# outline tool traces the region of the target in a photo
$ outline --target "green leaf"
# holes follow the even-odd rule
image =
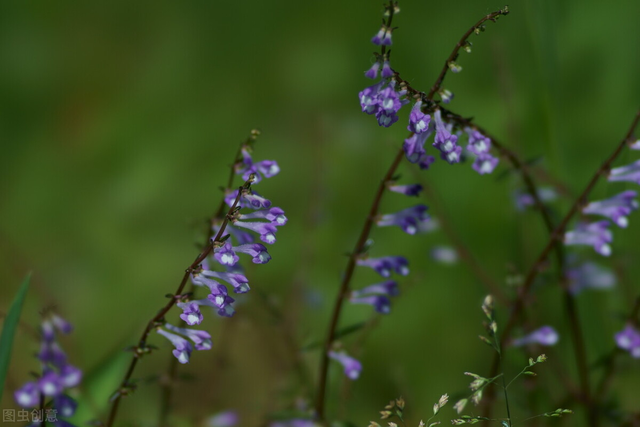
[[[11,356],[11,352],[14,336],[19,323],[21,310],[30,282],[31,273],[28,273],[22,283],[5,319],[0,339],[0,399],[1,401],[5,382]]]

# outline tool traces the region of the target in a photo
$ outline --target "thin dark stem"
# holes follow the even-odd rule
[[[243,189],[247,189],[252,181],[250,178],[243,186],[239,188],[238,193],[221,226],[217,234],[197,257],[191,265],[186,269],[182,279],[174,295],[169,301],[148,323],[142,334],[137,346],[134,350],[134,354],[128,369],[122,381],[119,389],[112,400],[112,405],[106,427],[111,427],[115,420],[121,397],[129,392],[131,386],[130,381],[132,375],[141,356],[149,351],[146,342],[149,334],[157,325],[177,302],[185,287],[190,275],[212,251],[216,244],[222,243],[222,238],[226,229],[227,225],[241,198]]]

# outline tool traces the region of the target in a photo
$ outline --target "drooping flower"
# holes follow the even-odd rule
[[[428,214],[426,214],[428,207],[424,205],[418,205],[407,208],[395,213],[382,215],[376,222],[378,226],[398,226],[408,234],[412,235],[417,233],[419,229],[419,223],[428,221],[430,218]]]
[[[458,253],[454,248],[446,246],[436,246],[431,249],[430,254],[431,258],[438,262],[449,265],[456,264],[458,260]]]
[[[569,288],[573,295],[579,294],[582,290],[591,289],[603,290],[613,288],[616,284],[616,275],[610,270],[592,262],[584,262],[584,263],[568,269],[565,274],[570,283]]]
[[[211,337],[209,333],[205,331],[178,327],[165,322],[164,327],[169,330],[173,332],[181,335],[186,337],[192,341],[195,345],[195,350],[208,350],[212,348],[212,342]]]
[[[172,344],[175,348],[172,352],[173,354],[180,363],[185,364],[189,362],[190,356],[193,350],[191,343],[183,337],[176,334],[171,333],[163,329],[159,328],[155,331],[168,339]]]
[[[393,76],[393,71],[388,60],[384,60],[381,75],[382,78],[389,78]]]
[[[378,109],[376,113],[376,117],[380,126],[389,127],[398,120],[397,112],[399,111],[403,104],[400,99],[401,93],[395,91],[395,81],[392,80],[388,85],[377,94],[376,100],[378,104]]]
[[[610,219],[620,227],[625,229],[628,225],[628,221],[627,216],[634,210],[638,209],[639,204],[635,199],[637,196],[637,191],[628,190],[604,200],[591,202],[582,209],[582,213],[601,215]]]
[[[388,190],[394,192],[402,194],[409,196],[418,196],[423,189],[422,185],[418,184],[410,184],[408,185],[392,185],[388,186]]]
[[[237,220],[232,223],[237,227],[241,227],[250,230],[259,234],[262,241],[269,244],[272,244],[276,242],[276,238],[275,235],[277,231],[276,226],[271,223],[261,222],[246,222]]]
[[[426,152],[424,147],[425,143],[431,132],[426,132],[419,134],[413,133],[409,138],[405,139],[403,146],[404,151],[407,158],[411,163],[415,163],[419,161],[422,157],[426,155]]]
[[[352,291],[351,294],[352,296],[357,297],[368,295],[376,295],[397,296],[400,292],[399,287],[397,282],[392,280],[387,280],[387,281],[370,285],[364,288],[357,290]]]
[[[390,305],[390,300],[386,296],[380,295],[368,295],[360,297],[351,296],[349,300],[351,303],[358,304],[365,304],[370,305],[379,313],[384,314],[388,314],[391,308]]]
[[[362,369],[362,365],[358,360],[354,358],[349,356],[346,352],[342,351],[341,352],[329,351],[328,356],[332,359],[338,362],[343,365],[345,374],[349,379],[354,380],[358,378],[360,374]]]
[[[525,191],[516,191],[513,197],[516,208],[520,211],[524,210],[528,207],[535,205],[535,200],[529,192]],[[556,191],[551,187],[542,187],[538,188],[537,195],[541,202],[551,202],[557,199],[558,196]]]
[[[481,154],[477,156],[472,166],[475,171],[482,175],[492,173],[499,161],[499,159],[487,153]]]
[[[523,337],[513,340],[512,345],[516,347],[531,344],[537,344],[545,346],[551,346],[556,344],[559,338],[559,336],[555,329],[550,326],[544,326]]]
[[[564,241],[565,245],[588,245],[593,247],[595,251],[601,255],[606,256],[611,255],[611,248],[609,244],[612,242],[612,233],[607,227],[609,226],[609,222],[605,220],[591,223],[579,223],[574,230],[565,233]]]
[[[435,159],[434,157],[430,155],[422,154],[419,158],[417,163],[419,167],[421,170],[425,170],[429,169],[431,164],[434,163]]]
[[[450,91],[445,89],[441,89],[438,93],[443,103],[446,104],[450,103],[453,98],[454,98],[454,94]]]
[[[368,114],[376,114],[379,108],[378,99],[378,95],[380,91],[386,82],[385,80],[381,80],[381,81],[375,84],[364,89],[358,94],[362,111]]]
[[[467,148],[467,150],[474,154],[478,156],[489,153],[491,148],[491,140],[487,137],[482,134],[477,130],[469,128],[464,129],[467,133],[469,138]]]
[[[376,79],[378,74],[378,72],[380,65],[379,61],[376,61],[365,73],[365,77],[372,79]]]
[[[629,352],[634,358],[640,358],[640,332],[630,324],[627,324],[625,328],[621,331],[615,334],[615,340],[618,347]]]
[[[631,164],[624,166],[615,168],[610,171],[609,175],[608,180],[613,182],[616,181],[625,181],[634,182],[640,185],[640,159]]]
[[[371,40],[372,43],[376,45],[383,45],[388,46],[392,44],[391,31],[392,30],[383,25],[377,33],[376,33]]]
[[[371,268],[383,277],[387,278],[390,277],[392,271],[394,271],[398,274],[405,276],[409,274],[408,261],[403,256],[387,256],[383,257],[375,258],[357,259],[357,265],[369,267]]]
[[[428,131],[429,126],[431,117],[427,114],[422,113],[421,109],[422,105],[422,101],[417,101],[414,105],[411,111],[409,121],[408,130],[416,134],[420,134]]]
[[[201,274],[207,277],[213,277],[224,281],[232,285],[235,293],[247,293],[250,289],[247,278],[243,275],[238,273],[220,272],[208,270],[202,270]]]
[[[272,224],[276,226],[281,226],[286,224],[288,220],[286,216],[284,215],[285,213],[281,208],[277,207],[276,207],[254,211],[248,214],[244,213],[239,215],[239,219],[247,220],[248,219],[264,219],[268,220]]]
[[[447,160],[450,164],[459,162],[462,149],[457,144],[458,136],[451,134],[450,130],[444,123],[441,116],[441,110],[437,109],[434,114],[436,133],[433,145],[435,147],[440,151],[443,159]]]

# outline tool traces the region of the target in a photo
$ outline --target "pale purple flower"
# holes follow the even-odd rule
[[[300,419],[294,419],[275,421],[269,424],[269,427],[318,427],[318,424],[314,421],[310,419],[304,419],[298,418]]]
[[[445,89],[441,89],[438,93],[443,103],[446,104],[450,103],[453,98],[454,98],[454,94],[450,91]]]
[[[397,113],[403,105],[400,99],[400,94],[395,89],[395,81],[391,81],[388,86],[380,91],[377,95],[376,101],[378,104],[378,110],[376,113],[376,117],[380,126],[389,127],[398,120]]]
[[[239,258],[234,251],[231,243],[227,241],[223,246],[214,249],[214,257],[220,264],[228,266],[232,266],[236,264],[239,260]]]
[[[82,371],[78,368],[70,364],[66,364],[60,368],[58,377],[64,388],[70,388],[78,386],[80,384],[82,377]]]
[[[407,158],[411,163],[415,163],[419,161],[423,155],[427,155],[424,147],[426,140],[429,136],[431,132],[425,132],[420,134],[413,133],[409,138],[405,139],[403,146],[404,151]]]
[[[240,417],[237,411],[232,410],[228,410],[216,414],[210,417],[206,422],[206,427],[233,427],[239,424]]]
[[[192,302],[187,302],[185,303],[178,303],[177,306],[183,310],[183,313],[179,315],[181,319],[190,326],[197,325],[201,323],[203,319],[203,315],[200,311],[198,303]]]
[[[400,292],[399,287],[396,281],[391,280],[387,280],[387,281],[370,285],[364,288],[357,290],[352,291],[351,294],[354,297],[358,297],[366,295],[378,295],[397,296]]]
[[[411,184],[407,185],[390,185],[387,190],[409,196],[418,196],[423,189],[422,185],[418,184]]]
[[[639,203],[634,199],[638,196],[636,191],[628,190],[604,200],[591,202],[581,210],[585,214],[593,214],[605,216],[610,219],[620,227],[625,229],[628,225],[628,221],[627,216],[634,210],[638,209]]]
[[[394,271],[398,274],[405,276],[409,274],[408,261],[403,256],[385,256],[385,257],[361,259],[357,260],[357,265],[369,267],[371,268],[383,277],[387,278],[390,277],[392,271]]]
[[[239,244],[248,244],[254,242],[254,235],[248,232],[239,229],[232,226],[232,224],[227,224],[226,230],[230,235],[234,237]],[[219,227],[214,227],[214,232],[218,233]],[[261,211],[256,211],[259,212]]]
[[[365,77],[372,79],[376,79],[377,77],[380,64],[377,60],[365,73]]]
[[[631,148],[633,150],[640,150],[640,139],[639,139],[634,142],[629,144],[629,148]]]
[[[201,274],[208,277],[213,277],[224,281],[232,285],[235,293],[244,293],[249,292],[250,288],[248,284],[248,279],[244,275],[236,273],[220,272],[208,270],[202,270]]]
[[[477,156],[472,166],[475,171],[482,175],[492,173],[499,161],[498,158],[494,157],[486,152],[485,154],[481,154]]]
[[[442,152],[441,154],[441,158],[446,161],[450,164],[459,163],[461,158],[462,151],[462,147],[460,146],[455,146],[455,148],[451,151],[446,153]]]
[[[426,214],[428,207],[424,205],[418,205],[407,208],[395,213],[382,215],[376,222],[378,226],[398,226],[408,234],[412,235],[417,233],[419,229],[418,224],[429,220],[430,218],[428,214]]]
[[[427,114],[422,113],[421,109],[422,105],[422,101],[417,101],[412,108],[409,119],[409,124],[407,128],[408,130],[417,134],[424,133],[428,131],[431,117]]]
[[[383,25],[373,38],[371,40],[372,43],[376,45],[384,45],[388,46],[392,44],[391,31],[390,29]]]
[[[434,114],[436,133],[433,145],[435,147],[441,152],[442,158],[450,163],[455,163],[459,162],[462,149],[457,144],[458,136],[451,134],[450,130],[444,123],[441,116],[441,110],[437,109]]]
[[[159,328],[155,331],[168,339],[172,344],[175,348],[172,352],[173,354],[180,363],[184,364],[188,363],[193,349],[191,343],[181,336],[173,334],[163,329]]]
[[[59,394],[63,391],[64,387],[58,373],[52,370],[49,370],[44,373],[37,381],[38,388],[43,395],[50,397],[55,396]]]
[[[524,210],[528,207],[535,205],[535,201],[533,197],[529,192],[523,191],[516,191],[513,197],[516,208],[520,211]],[[557,192],[551,187],[542,187],[538,189],[537,194],[541,202],[551,202],[557,199]]]
[[[378,101],[378,94],[386,82],[383,80],[362,90],[359,94],[359,98],[361,107],[363,112],[367,114],[376,114],[379,108]]]
[[[565,274],[570,283],[569,288],[572,294],[576,295],[585,289],[593,289],[602,290],[609,289],[615,286],[617,281],[615,274],[611,270],[591,262],[585,262],[577,266],[567,269]]]
[[[252,192],[243,191],[243,193],[239,201],[238,205],[242,208],[259,209],[268,208],[271,206],[271,202],[267,199],[262,197],[257,193],[252,191]],[[228,206],[232,207],[238,193],[237,189],[227,193],[225,197],[225,202]]]
[[[272,208],[254,211],[248,214],[240,214],[239,219],[245,220],[248,219],[265,219],[269,221],[276,226],[281,226],[286,224],[288,220],[284,213],[282,209],[278,207],[272,207]]]
[[[487,137],[483,135],[478,131],[470,128],[466,128],[465,131],[467,132],[469,139],[468,141],[467,150],[474,154],[478,156],[489,153],[491,146],[491,140]]]
[[[276,238],[275,235],[277,231],[276,226],[271,223],[261,222],[250,222],[237,221],[233,222],[234,226],[244,228],[250,230],[259,234],[262,241],[269,244],[272,244],[276,242]]]
[[[21,388],[17,389],[14,393],[14,398],[18,405],[24,408],[30,408],[39,405],[40,394],[40,390],[38,386],[35,382],[26,382]]]
[[[627,324],[625,328],[621,331],[615,334],[615,340],[618,347],[629,352],[634,358],[640,358],[640,332],[630,324]]]
[[[343,365],[345,374],[349,379],[354,380],[358,378],[362,370],[362,366],[360,362],[354,358],[349,356],[346,352],[339,352],[331,351],[327,354],[331,359],[335,360]]]
[[[612,242],[612,233],[607,227],[609,226],[609,222],[605,220],[591,223],[579,223],[574,230],[565,233],[564,241],[565,245],[588,245],[593,247],[595,251],[601,255],[606,256],[611,255],[611,248],[608,244]]]
[[[391,308],[389,299],[382,295],[367,295],[369,296],[357,297],[353,296],[350,298],[350,302],[356,304],[367,304],[372,306],[379,313],[384,314],[388,314]]]
[[[393,71],[388,60],[384,60],[383,66],[381,74],[382,78],[389,78],[393,76]]]
[[[608,181],[625,181],[634,182],[640,185],[640,160],[628,165],[612,169],[609,174]]]
[[[164,327],[169,330],[173,332],[189,338],[195,345],[195,350],[208,350],[212,348],[212,342],[211,337],[209,333],[203,330],[198,330],[178,327],[165,322]]]
[[[243,160],[242,164],[236,165],[235,172],[242,175],[242,179],[246,181],[249,179],[251,174],[255,174],[253,184],[257,184],[262,180],[262,176],[269,178],[278,174],[280,170],[277,162],[270,160],[265,160],[254,163],[252,158],[247,148],[243,146],[242,152]]]
[[[261,244],[255,243],[250,243],[234,247],[234,250],[239,253],[244,253],[250,255],[254,264],[264,264],[268,263],[271,258],[265,246]]]
[[[57,411],[57,415],[65,417],[69,417],[73,416],[77,408],[77,403],[74,399],[69,396],[64,394],[61,394],[54,397],[54,406]]]
[[[431,249],[430,254],[432,259],[443,264],[452,265],[457,263],[458,259],[458,253],[454,248],[446,246],[436,246]]]
[[[533,344],[537,344],[545,346],[552,346],[556,344],[559,338],[559,336],[555,329],[550,326],[544,326],[523,337],[513,340],[512,345],[516,347],[526,345]]]

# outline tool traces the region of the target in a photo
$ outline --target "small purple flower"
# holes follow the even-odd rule
[[[513,340],[512,345],[515,347],[532,344],[537,344],[545,346],[552,346],[556,344],[559,338],[559,336],[555,329],[550,326],[544,326],[523,337]]]
[[[376,114],[379,108],[378,103],[378,95],[381,89],[387,82],[383,80],[371,86],[366,88],[359,93],[359,98],[361,107],[363,112],[367,114]]]
[[[372,79],[376,79],[377,77],[380,64],[377,60],[365,73],[365,77]]]
[[[354,380],[358,378],[362,370],[362,366],[360,362],[354,358],[349,356],[346,352],[339,352],[329,351],[328,356],[332,359],[337,361],[343,365],[345,374],[349,379]]]
[[[387,28],[387,27],[383,25],[373,38],[371,40],[372,43],[376,45],[384,45],[388,46],[392,44],[391,34],[391,30]]]
[[[432,248],[430,252],[431,258],[440,263],[450,265],[456,264],[458,260],[458,255],[455,249],[447,246],[437,246]]]
[[[389,78],[393,76],[394,74],[392,69],[388,60],[384,60],[383,66],[381,74],[382,78]]]
[[[523,191],[519,191],[514,194],[514,202],[516,207],[519,211],[523,211],[528,207],[535,205],[535,201],[533,197],[530,193]],[[551,187],[543,187],[538,189],[538,196],[541,202],[549,202],[553,201],[557,199],[557,194],[555,190]]]
[[[80,384],[82,377],[82,371],[78,368],[70,364],[66,364],[60,368],[59,375],[59,379],[62,384],[64,388],[70,388],[78,386]]]
[[[418,196],[423,189],[422,185],[418,184],[411,184],[409,185],[392,185],[388,187],[388,190],[394,192],[402,194],[409,196]]]
[[[240,244],[246,244],[254,242],[254,235],[234,227],[230,224],[228,224],[226,229],[236,240]],[[214,232],[218,232],[219,228],[215,227]]]
[[[227,266],[234,266],[239,260],[239,258],[234,251],[231,243],[227,241],[223,246],[215,249],[214,252],[214,258],[221,264]]]
[[[169,332],[159,328],[155,331],[164,336],[173,344],[175,348],[172,352],[173,354],[180,363],[185,364],[189,362],[190,356],[193,349],[191,343],[184,338],[178,335]]]
[[[352,291],[351,295],[354,297],[358,297],[366,295],[380,295],[395,296],[399,295],[400,291],[397,282],[392,280],[389,280],[384,282],[373,284],[366,287],[358,290]]]
[[[168,323],[165,323],[164,327],[169,330],[173,332],[184,336],[188,338],[195,343],[195,350],[208,350],[212,348],[212,342],[211,337],[209,333],[203,330],[198,330],[186,328],[177,327]]]
[[[240,418],[238,412],[231,410],[227,410],[214,415],[207,420],[206,425],[208,427],[233,427],[238,425]]]
[[[605,216],[610,219],[620,227],[625,229],[628,225],[628,221],[627,216],[634,210],[638,209],[639,203],[634,199],[638,196],[635,191],[628,190],[604,200],[591,202],[583,208],[582,212],[586,214],[593,214]]]
[[[278,207],[272,207],[274,208],[259,210],[255,211],[248,214],[241,214],[239,219],[265,219],[269,221],[276,226],[281,226],[286,224],[288,220],[284,213],[282,209]]]
[[[239,206],[243,208],[257,209],[268,208],[271,206],[271,202],[267,199],[262,197],[256,192],[243,192],[243,193],[239,202]],[[234,190],[227,193],[225,197],[225,202],[228,206],[232,207],[239,190]]]
[[[384,296],[380,295],[368,295],[370,296],[358,297],[351,296],[350,302],[356,304],[367,304],[373,306],[376,312],[383,314],[386,314],[390,313],[390,302],[388,298]]]
[[[609,174],[608,181],[627,181],[636,183],[640,185],[640,160],[628,165],[612,169]]]
[[[55,366],[62,366],[66,363],[67,357],[66,355],[57,342],[49,340],[45,336],[44,339],[41,343],[41,347],[39,352],[38,357],[41,362]]]
[[[204,299],[194,300],[189,302],[179,303],[176,305],[183,310],[191,304],[195,304],[198,306],[208,306],[214,308],[219,316],[228,317],[232,317],[235,312],[234,308],[231,305],[235,300],[227,295],[226,287],[219,285],[221,289],[224,289],[224,292],[211,293]],[[191,326],[196,323],[191,324],[186,322]]]
[[[459,162],[459,158],[461,153],[461,148],[456,144],[458,137],[450,133],[450,131],[444,123],[441,116],[441,110],[439,109],[434,112],[436,134],[433,145],[435,147],[442,153],[444,159],[451,163]],[[455,154],[448,155],[452,153]]]
[[[640,139],[639,139],[634,142],[629,144],[629,148],[633,150],[640,150]]]
[[[394,271],[398,274],[405,276],[409,274],[408,261],[403,256],[384,256],[386,257],[373,258],[359,259],[356,265],[369,267],[371,268],[383,277],[387,278],[390,277],[392,271]]]
[[[255,232],[259,234],[262,241],[266,243],[271,244],[275,243],[276,241],[275,233],[277,232],[277,228],[273,224],[264,222],[251,222],[235,221],[233,224],[237,227],[241,227]]]
[[[248,284],[248,279],[244,275],[236,273],[220,272],[208,270],[203,270],[202,275],[209,277],[213,277],[224,281],[232,285],[235,293],[244,293],[249,292],[250,288]]]
[[[498,159],[489,154],[479,154],[476,158],[472,166],[475,171],[482,175],[492,173],[499,161]]]
[[[58,374],[51,370],[44,373],[37,381],[38,387],[41,393],[46,396],[55,396],[61,393],[63,389],[63,385]]]
[[[446,104],[450,103],[453,98],[454,98],[454,94],[450,91],[445,89],[441,89],[438,93],[443,103]]]
[[[435,162],[435,158],[434,157],[430,155],[422,154],[419,158],[417,164],[418,162],[418,165],[421,170],[425,170],[429,169],[431,164]]]
[[[253,184],[259,183],[262,179],[262,174],[266,178],[272,177],[278,174],[280,170],[276,161],[266,160],[254,163],[249,151],[244,147],[242,150],[243,161],[242,166],[237,165],[235,169],[236,174],[242,174],[242,180],[248,180],[251,174],[255,174]]]
[[[387,87],[379,92],[377,96],[378,110],[376,114],[376,117],[380,126],[389,127],[398,120],[397,113],[403,105],[400,99],[400,94],[395,89],[395,82],[391,81]]]
[[[424,205],[417,205],[412,207],[404,209],[398,212],[391,214],[382,215],[377,221],[377,226],[398,226],[408,234],[412,235],[417,233],[419,229],[418,224],[427,221],[431,218],[426,213],[428,207]]]
[[[412,108],[410,115],[409,122],[407,129],[412,132],[416,134],[420,134],[428,131],[429,126],[431,117],[427,114],[422,113],[421,109],[422,103],[421,101],[417,101]]]
[[[467,147],[467,150],[478,156],[484,154],[488,154],[491,148],[491,140],[487,137],[483,135],[478,131],[470,128],[466,128],[465,131],[467,132],[469,139]]]
[[[265,246],[261,244],[255,243],[238,246],[234,248],[236,252],[243,253],[247,254],[253,257],[252,259],[253,263],[258,264],[264,264],[268,263],[271,258]]]
[[[409,138],[405,139],[403,146],[404,151],[407,158],[411,163],[415,163],[419,161],[426,152],[424,147],[426,140],[429,136],[431,132],[426,132],[419,134],[413,133]]]
[[[197,325],[201,323],[203,319],[203,315],[200,311],[198,304],[193,302],[188,302],[186,303],[177,303],[178,307],[182,309],[184,313],[180,314],[180,318],[190,326]]]
[[[18,405],[24,408],[29,408],[37,406],[39,403],[40,395],[40,391],[38,387],[35,382],[27,382],[20,388],[14,392],[14,398]]]
[[[450,164],[459,163],[460,161],[461,156],[462,152],[462,148],[461,146],[457,146],[450,152],[444,153],[441,153],[441,158],[446,161]]]
[[[615,335],[615,340],[618,347],[629,352],[634,358],[640,358],[640,332],[631,325],[627,323],[626,328],[616,334]]]
[[[569,289],[573,295],[578,295],[583,289],[592,289],[603,290],[613,288],[616,284],[616,276],[612,271],[597,264],[590,262],[585,262],[573,268],[568,268],[565,274],[570,283]]]
[[[53,406],[57,411],[57,415],[65,417],[70,417],[74,415],[76,411],[77,407],[77,403],[74,399],[69,396],[64,394],[60,394],[54,398],[54,402]]]
[[[606,256],[611,255],[611,248],[608,243],[612,243],[612,233],[608,228],[609,222],[605,220],[591,223],[579,223],[574,230],[565,233],[564,241],[565,245],[586,245],[593,246],[594,250],[601,255]]]

